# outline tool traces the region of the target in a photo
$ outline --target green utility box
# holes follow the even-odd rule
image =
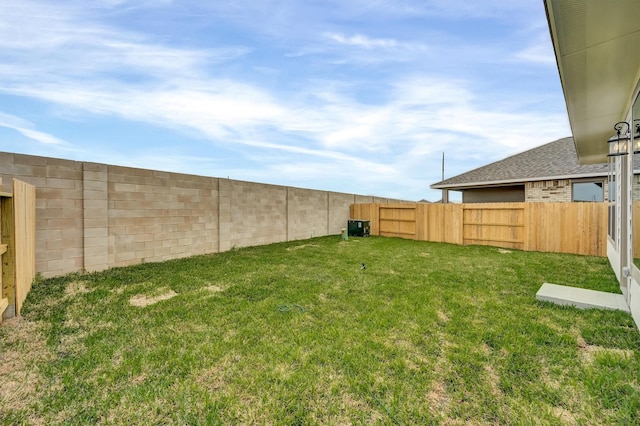
[[[370,221],[366,220],[348,220],[348,235],[351,236],[368,237],[370,234]]]

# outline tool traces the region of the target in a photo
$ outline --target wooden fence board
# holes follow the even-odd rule
[[[409,205],[369,204],[352,206],[352,218],[371,221],[372,235],[394,236],[429,241],[459,244],[477,244],[534,251],[561,252],[600,256],[606,256],[607,203],[488,203],[486,204],[421,204]]]
[[[524,207],[523,203],[502,203],[498,204],[468,205],[463,206],[463,244],[489,245],[508,248],[520,249],[524,249]]]
[[[36,244],[35,231],[35,187],[24,182],[14,179],[13,184],[14,193],[13,198],[14,215],[15,261],[16,315],[20,315],[20,311],[23,303],[30,289],[35,277],[35,248]]]
[[[386,206],[382,205],[378,207],[379,217],[379,235],[386,236],[392,236],[415,239],[416,237],[416,211],[417,209],[415,205],[402,205]]]
[[[463,237],[464,233],[463,226],[463,205],[449,204],[444,204],[444,238],[444,242],[462,245],[463,243]],[[441,225],[435,224],[435,226],[443,226]]]

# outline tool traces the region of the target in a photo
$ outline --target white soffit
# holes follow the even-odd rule
[[[589,164],[605,162],[608,148],[606,140],[614,134],[613,126],[616,122],[625,120],[632,103],[632,98],[640,73],[640,0],[545,0],[548,21],[573,135],[580,163]]]

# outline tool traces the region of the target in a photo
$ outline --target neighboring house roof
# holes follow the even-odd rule
[[[535,181],[576,178],[608,176],[608,163],[600,164],[580,165],[578,159],[573,138],[569,137],[560,139],[467,172],[431,185],[431,189],[462,189],[474,187],[501,186],[508,184],[521,183]]]

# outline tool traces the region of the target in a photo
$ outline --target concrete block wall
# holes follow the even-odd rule
[[[295,188],[288,188],[287,206],[288,222],[287,236],[289,240],[296,240],[310,238],[329,234],[329,193],[325,192],[321,196],[312,190]]]
[[[230,190],[230,223],[229,248],[262,245],[276,242],[287,241],[287,187],[239,181],[219,179],[221,187],[229,184]]]
[[[347,227],[347,223],[350,217],[350,212],[348,208],[344,209],[344,205],[350,205],[356,203],[356,197],[352,194],[329,192],[328,197],[329,210],[328,225],[328,235],[340,234],[342,229]]]
[[[218,181],[214,178],[112,166],[107,167],[108,209],[104,212],[108,222],[107,260],[109,266],[124,266],[137,263],[161,261],[196,254],[213,253],[218,251]]]
[[[36,271],[47,277],[80,271],[97,271],[114,267],[224,251],[237,247],[252,246],[340,233],[349,218],[349,206],[354,203],[394,202],[385,198],[304,189],[198,176],[0,152],[0,175],[3,191],[11,192],[12,177],[36,186]]]
[[[102,270],[109,267],[109,220],[108,216],[109,206],[108,166],[103,164],[84,163],[82,179],[83,189],[83,268],[90,270]]]
[[[3,179],[3,191],[12,192],[12,177],[36,186],[36,271],[46,271],[48,276],[52,276],[80,270],[84,267],[84,258],[83,247],[84,239],[83,226],[84,217],[83,213],[84,205],[82,180],[83,176],[82,163],[64,160],[0,152],[0,175]]]

